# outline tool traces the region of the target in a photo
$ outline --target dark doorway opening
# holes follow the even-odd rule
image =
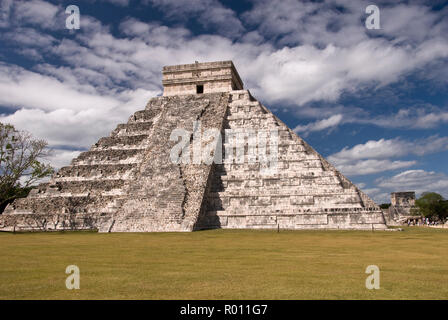
[[[196,93],[198,94],[202,94],[204,91],[204,86],[202,85],[197,85],[196,88]]]

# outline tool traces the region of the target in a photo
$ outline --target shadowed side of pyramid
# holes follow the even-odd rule
[[[164,95],[150,100],[145,109],[132,115],[126,124],[119,124],[109,137],[102,138],[86,152],[81,153],[69,166],[61,168],[48,183],[41,184],[25,198],[14,200],[0,217],[0,231],[97,229],[101,232],[189,231],[213,228],[242,228],[259,229],[274,228],[299,229],[385,229],[386,225],[381,211],[377,205],[243,88],[243,84],[231,60],[164,67],[163,72]],[[195,137],[208,127],[222,133],[215,154],[220,148],[224,158],[228,149],[227,132],[232,131],[278,132],[276,171],[265,170],[263,161],[216,161],[212,163],[185,161],[173,161],[173,146],[179,142],[173,131],[184,130],[190,143],[181,151],[188,151],[191,160],[195,154]],[[249,140],[244,140],[242,151],[250,150]],[[200,140],[201,148],[207,143]]]

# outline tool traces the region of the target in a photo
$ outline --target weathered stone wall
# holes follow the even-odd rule
[[[0,230],[13,232],[16,231],[50,231],[73,230],[96,230],[101,223],[101,219],[100,215],[81,212],[79,213],[69,213],[51,214],[33,213],[23,214],[19,213],[2,215],[0,219]]]
[[[219,62],[200,63],[180,65],[170,66],[163,67],[163,79],[162,81],[164,88],[163,96],[168,96],[190,94],[196,94],[196,85],[203,85],[203,92],[205,93],[228,92],[232,90],[243,89],[243,84],[232,62],[233,61],[217,61]]]
[[[391,193],[391,204],[392,206],[403,207],[411,207],[415,206],[415,192],[395,192]]]
[[[391,219],[399,223],[403,220],[412,215],[412,211],[416,209],[415,204],[415,192],[395,192],[391,194],[391,205],[388,210],[388,214]]]

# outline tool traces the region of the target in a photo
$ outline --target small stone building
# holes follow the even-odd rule
[[[14,200],[0,217],[0,231],[26,230],[96,229],[102,232],[188,231],[215,228],[265,229],[387,229],[381,209],[373,201],[288,127],[246,89],[232,61],[221,61],[163,67],[163,96],[151,98],[145,108],[132,114],[127,123],[118,125],[108,137],[103,137],[88,150],[72,160],[70,165],[62,168],[46,183],[42,183],[25,198]],[[211,128],[219,135],[212,149],[213,162],[173,161],[173,151],[179,142],[175,132],[190,132],[180,153],[195,155],[196,146],[200,149],[211,145],[198,138]],[[242,137],[230,141],[229,132],[243,133]],[[234,155],[233,142],[241,144]],[[224,161],[217,161],[219,155],[224,155]]]
[[[408,220],[409,219],[413,220],[417,220],[421,217],[415,215],[415,209],[416,211],[415,202],[416,199],[414,191],[410,191],[406,192],[395,192],[391,193],[391,205],[388,210],[389,210],[389,217],[394,220],[400,223]]]
[[[395,192],[391,193],[391,206],[398,207],[406,208],[410,208],[415,206],[415,192],[413,191],[411,192]]]

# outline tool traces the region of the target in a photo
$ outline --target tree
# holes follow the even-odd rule
[[[416,206],[421,214],[426,217],[430,218],[431,220],[435,220],[439,219],[443,221],[448,217],[448,202],[439,194],[432,192],[424,192],[418,200],[416,200]]]
[[[54,171],[50,165],[40,162],[41,159],[49,155],[49,151],[46,140],[34,139],[30,133],[16,130],[13,125],[0,123],[0,214],[7,205],[15,199],[27,196],[34,183],[52,174]]]
[[[388,209],[391,205],[391,203],[382,203],[380,206],[381,209]]]

